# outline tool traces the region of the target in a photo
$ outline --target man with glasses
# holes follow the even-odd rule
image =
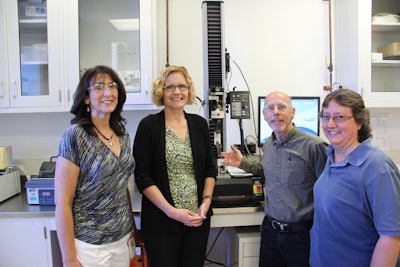
[[[288,95],[282,92],[274,91],[266,97],[263,111],[264,119],[273,130],[271,137],[267,139],[263,147],[263,156],[261,162],[255,162],[243,156],[239,150],[232,146],[233,152],[222,152],[226,164],[246,170],[265,179],[265,191],[266,199],[264,207],[265,215],[262,225],[259,263],[259,267],[296,267],[309,266],[310,244],[309,232],[313,221],[313,186],[324,168],[326,160],[325,150],[327,145],[321,138],[299,130],[293,122],[295,110]]]

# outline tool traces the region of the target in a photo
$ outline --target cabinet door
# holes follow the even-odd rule
[[[113,1],[105,0],[97,0],[95,6],[90,0],[72,0],[70,5],[77,5],[79,12],[79,23],[75,25],[75,17],[71,16],[74,20],[72,27],[77,27],[75,35],[79,36],[79,56],[76,51],[71,56],[79,59],[78,63],[80,72],[86,71],[85,69],[98,65],[106,65],[112,67],[119,75],[125,86],[127,93],[126,105],[132,104],[137,105],[147,105],[151,103],[150,91],[153,77],[153,40],[153,20],[155,5],[155,0],[117,0]],[[73,59],[69,64],[74,67],[78,64]],[[76,77],[79,73],[71,71],[72,77]]]
[[[5,11],[4,0],[0,0],[0,107],[9,107],[9,100],[8,77],[7,54],[6,46],[6,42],[5,15]]]
[[[386,0],[339,0],[334,2],[334,29],[335,67],[334,72],[336,80],[342,84],[344,88],[351,89],[360,93],[363,97],[365,102],[368,107],[400,107],[400,58],[394,59],[372,60],[372,53],[376,53],[379,47],[395,42],[400,41],[400,22],[372,22],[372,17],[379,13],[388,12],[396,15],[400,9],[400,1]]]
[[[0,221],[0,234],[1,238],[0,247],[0,266],[24,267],[28,266],[43,267],[47,267],[51,266],[51,259],[49,254],[50,248],[48,236],[48,229],[45,220],[21,219],[22,220],[4,221]]]
[[[384,0],[373,0],[369,16],[372,22],[372,26],[368,36],[370,45],[369,53],[381,53],[383,59],[376,59],[372,60],[369,56],[368,66],[370,66],[370,77],[371,85],[367,97],[372,102],[377,106],[400,106],[400,20],[391,16],[397,14],[400,10],[400,1]],[[387,13],[393,14],[388,16]]]
[[[60,8],[58,0],[29,1],[25,0],[5,0],[6,21],[7,33],[9,83],[8,81],[10,107],[58,107],[62,106],[61,92],[60,60],[60,56],[62,44],[60,40],[60,17]]]

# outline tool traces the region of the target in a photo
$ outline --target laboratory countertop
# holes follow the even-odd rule
[[[22,190],[22,192],[0,203],[0,219],[7,218],[22,218],[45,217],[50,217],[54,216],[55,206],[31,205],[28,204],[26,200],[26,192]]]
[[[264,216],[263,208],[261,206],[257,207],[243,207],[221,208],[213,208],[214,214],[211,220],[211,227],[229,227],[253,225],[260,225]],[[0,203],[0,219],[10,219],[14,218],[18,219],[25,218],[37,218],[46,217],[50,218],[54,217],[55,206],[31,205],[26,202],[26,192],[22,190],[22,192]]]

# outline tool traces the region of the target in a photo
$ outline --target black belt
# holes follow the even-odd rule
[[[270,217],[266,216],[266,218],[270,223],[273,228],[274,229],[280,232],[290,232],[309,231],[311,228],[313,223],[312,220],[298,223],[284,223]]]

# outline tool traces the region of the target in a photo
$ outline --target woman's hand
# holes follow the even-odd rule
[[[207,219],[206,215],[211,205],[211,197],[206,197],[208,198],[203,198],[203,202],[202,203],[198,209],[198,213],[201,217],[203,221],[204,220]]]
[[[176,209],[173,213],[173,214],[172,218],[182,223],[186,226],[193,227],[198,227],[202,225],[202,217],[198,214],[187,209]]]

